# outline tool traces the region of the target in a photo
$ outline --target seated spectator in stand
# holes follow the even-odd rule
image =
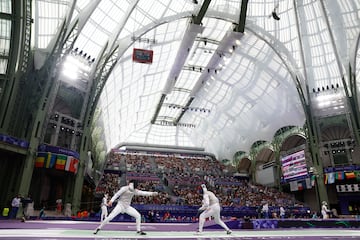
[[[147,217],[149,222],[154,223],[155,221],[155,215],[154,211],[150,210],[151,211],[148,211]]]
[[[166,211],[163,216],[162,221],[168,221],[168,220],[170,217],[171,216],[169,212],[167,211]]]
[[[262,209],[263,217],[266,219],[270,218],[269,217],[269,208],[268,203],[267,203],[263,205]]]
[[[281,219],[284,219],[285,217],[285,210],[283,206],[281,206],[279,212],[280,210],[280,214],[279,214]]]

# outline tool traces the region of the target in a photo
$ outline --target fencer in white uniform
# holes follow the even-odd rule
[[[216,197],[214,193],[208,190],[205,184],[201,184],[201,188],[203,192],[203,198],[202,205],[199,209],[199,211],[204,211],[200,214],[199,219],[199,225],[198,232],[196,233],[200,234],[203,232],[203,228],[206,218],[208,218],[213,217],[216,223],[218,224],[225,229],[227,234],[231,234],[232,232],[222,220],[221,221],[220,214],[221,208],[219,203],[219,199]]]
[[[134,195],[141,196],[154,196],[158,195],[158,192],[143,191],[136,189],[137,185],[136,181],[130,181],[128,185],[121,187],[119,191],[112,197],[108,204],[111,207],[114,201],[118,200],[117,204],[111,212],[97,228],[95,229],[94,234],[97,234],[99,230],[100,230],[109,222],[115,217],[121,213],[125,213],[135,218],[136,220],[136,230],[139,235],[146,235],[146,233],[141,230],[141,215],[134,207],[130,206],[132,199]]]
[[[101,215],[100,219],[102,223],[104,220],[108,215],[108,208],[107,210],[108,205],[107,200],[108,202],[108,195],[109,194],[105,193],[102,199],[101,206]]]

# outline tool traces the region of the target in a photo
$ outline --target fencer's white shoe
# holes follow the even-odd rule
[[[227,230],[226,234],[230,235],[232,232],[231,230]]]
[[[201,231],[197,231],[196,230],[195,235],[202,235],[203,232]]]
[[[93,234],[97,234],[99,230],[100,232],[100,229],[98,228],[96,228],[93,233]]]

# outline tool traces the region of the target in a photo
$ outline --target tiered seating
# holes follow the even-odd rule
[[[114,163],[126,163],[126,171],[121,173],[107,172],[103,175],[102,180],[97,189],[97,192],[103,192],[108,191],[110,195],[119,189],[119,181],[120,175],[125,176],[127,180],[134,179],[140,182],[139,189],[151,191],[157,191],[161,194],[155,198],[149,197],[134,197],[133,204],[167,206],[178,205],[192,207],[201,205],[202,196],[199,190],[201,184],[205,183],[219,198],[223,207],[231,214],[233,208],[235,212],[246,207],[246,213],[251,212],[256,217],[256,209],[266,203],[268,203],[271,209],[277,209],[280,205],[288,208],[293,207],[304,206],[296,201],[292,195],[280,192],[275,189],[249,183],[247,179],[239,179],[229,174],[234,170],[208,157],[152,154],[144,154],[134,153],[128,154],[123,153],[110,155],[114,158],[110,159],[107,166],[114,166]],[[165,193],[163,182],[173,190],[172,194]],[[158,176],[162,176],[161,180]]]

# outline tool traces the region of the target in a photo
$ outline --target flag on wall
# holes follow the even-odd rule
[[[344,172],[340,171],[342,172],[337,172],[336,175],[336,180],[344,180],[345,178]]]
[[[305,181],[304,183],[304,181],[300,181],[296,184],[298,184],[298,189],[297,190],[299,191],[304,190]]]
[[[40,168],[44,167],[45,158],[47,157],[47,153],[45,152],[39,152],[38,151],[37,156],[35,160],[35,166],[36,168]]]
[[[324,184],[328,184],[328,174],[324,174]]]
[[[355,173],[357,181],[360,181],[360,171],[356,171]]]
[[[316,176],[314,175],[312,175],[311,178],[311,186],[314,187],[315,185]]]
[[[347,172],[345,173],[346,179],[352,179],[356,178],[355,173],[353,172]]]
[[[65,170],[65,166],[67,161],[67,157],[66,155],[62,155],[58,154],[56,159],[55,168],[56,169],[61,170]]]
[[[332,184],[335,183],[335,174],[333,171],[332,173],[328,173],[328,184]]]
[[[53,168],[55,164],[56,160],[56,154],[55,154],[48,152],[44,163],[44,167],[47,168]]]
[[[68,171],[75,173],[77,173],[78,168],[79,160],[72,156],[68,156],[67,159],[66,163],[65,170]]]

